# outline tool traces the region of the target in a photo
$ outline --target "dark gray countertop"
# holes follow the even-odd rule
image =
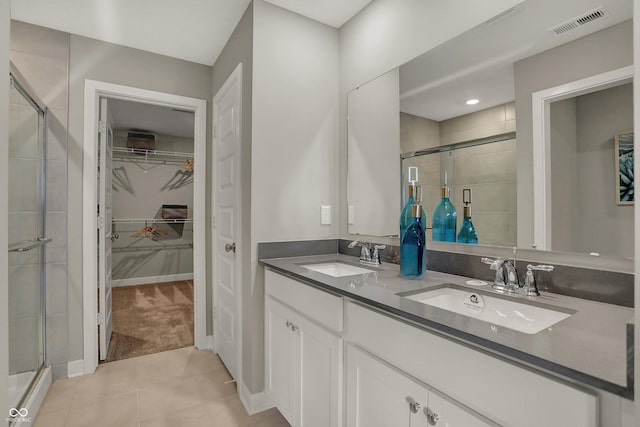
[[[468,278],[444,273],[428,271],[425,279],[417,281],[402,279],[399,273],[399,266],[394,264],[384,264],[378,267],[360,265],[355,257],[332,254],[324,255],[259,260],[268,268],[316,287],[337,293],[428,328],[504,356],[616,394],[629,399],[633,398],[632,350],[628,345],[628,324],[633,323],[634,309],[555,294],[545,293],[537,297],[510,295],[505,297],[576,311],[572,316],[536,334],[531,335],[488,323],[401,297],[396,294],[416,290],[434,288],[446,283],[465,286],[472,291],[500,295],[489,286],[479,287],[465,285]],[[301,265],[338,261],[373,270],[370,274],[340,277],[334,277],[307,269]]]

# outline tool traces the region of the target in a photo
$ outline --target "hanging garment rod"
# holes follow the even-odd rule
[[[145,219],[112,219],[112,223],[144,223],[148,222],[149,223],[193,223],[193,219],[189,218],[190,219],[173,219],[151,218]]]
[[[27,252],[38,247],[43,246],[51,242],[53,239],[44,237],[43,238],[39,238],[27,240],[16,243],[9,246],[8,252]]]
[[[161,245],[131,246],[125,247],[112,248],[112,252],[116,253],[139,252],[145,252],[163,250],[176,250],[193,249],[193,243],[189,243],[187,244],[181,244],[171,245],[167,244]]]
[[[165,151],[157,150],[148,150],[131,148],[119,147],[113,147],[113,153],[115,158],[117,156],[115,155],[132,154],[137,156],[142,159],[143,154],[146,158],[148,156],[152,156],[175,157],[185,159],[185,158],[190,159],[194,158],[194,153],[180,152]]]

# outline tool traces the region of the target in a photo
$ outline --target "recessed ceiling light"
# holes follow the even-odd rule
[[[469,105],[474,105],[479,103],[479,100],[477,99],[470,99],[466,101],[466,104]]]

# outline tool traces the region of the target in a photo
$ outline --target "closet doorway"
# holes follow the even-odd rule
[[[84,331],[85,343],[84,373],[93,372],[99,361],[113,361],[188,346],[206,347],[204,244],[204,179],[206,101],[87,80],[85,86],[85,128],[83,185],[84,223]],[[97,253],[96,259],[85,254]]]

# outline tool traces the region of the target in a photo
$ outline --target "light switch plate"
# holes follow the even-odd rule
[[[331,206],[328,206],[324,205],[322,206],[321,207],[321,225],[330,225],[331,223]]]
[[[353,225],[354,223],[354,207],[353,205],[349,205],[348,208],[348,223],[349,225]]]

